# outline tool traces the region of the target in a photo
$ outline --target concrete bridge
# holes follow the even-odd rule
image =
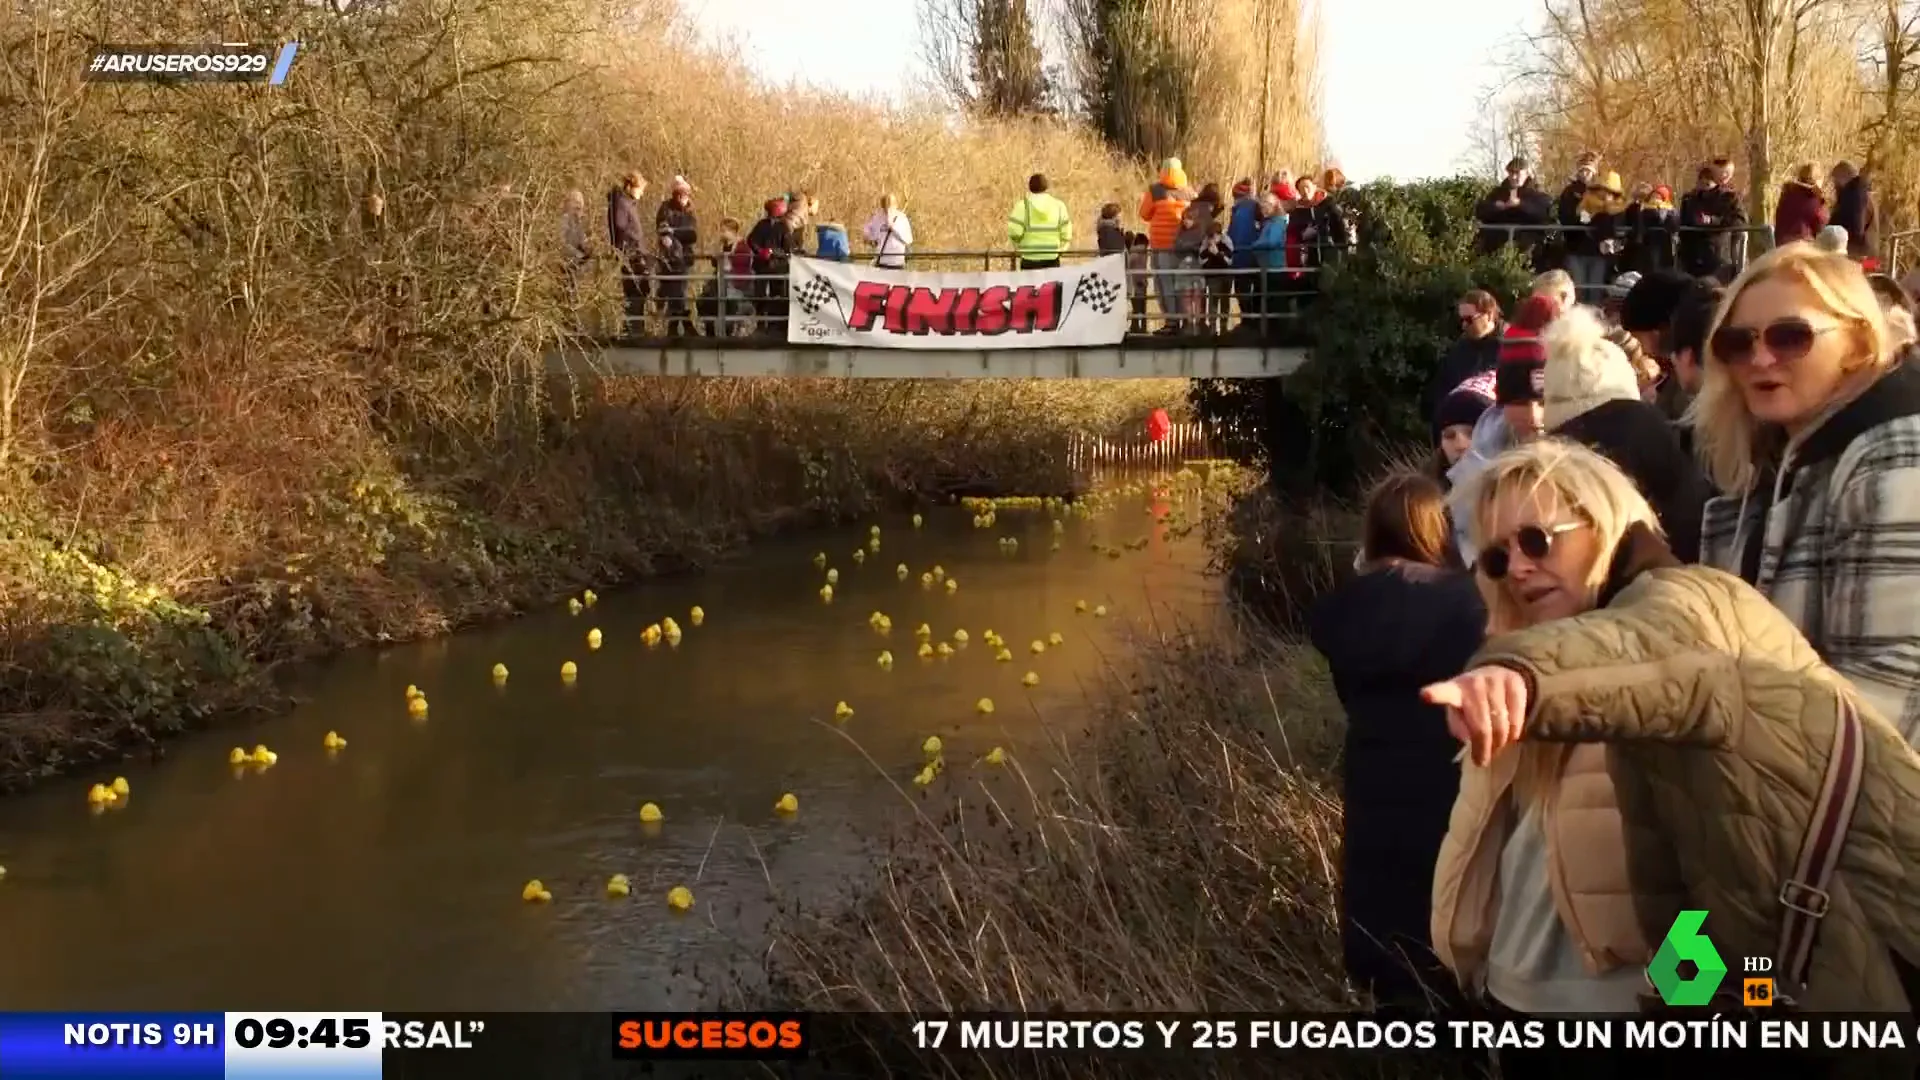
[[[1310,271],[1286,279],[1257,270],[1177,270],[1164,274],[1125,267],[1120,257],[1064,259],[1059,269],[1020,271],[1005,253],[914,253],[910,271],[797,259],[788,279],[746,281],[760,296],[719,302],[724,286],[717,272],[652,277],[653,299],[629,306],[613,334],[574,334],[549,352],[549,368],[576,376],[774,377],[801,378],[1073,379],[1270,378],[1291,374],[1305,364]],[[1156,299],[1130,303],[1129,297],[1152,296],[1163,281],[1194,303],[1163,314]],[[692,294],[681,320],[659,295],[662,285]]]

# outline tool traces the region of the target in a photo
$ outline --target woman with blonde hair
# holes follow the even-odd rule
[[[876,249],[875,267],[888,269],[904,269],[909,248],[914,241],[909,217],[900,209],[897,197],[891,192],[882,195],[879,206],[863,228],[864,239]]]
[[[1802,243],[1773,250],[1751,265],[1730,288],[1708,337],[1701,389],[1689,411],[1697,451],[1721,497],[1708,500],[1702,518],[1701,561],[1737,575],[1767,596],[1811,642],[1825,662],[1848,677],[1880,714],[1913,740],[1920,737],[1920,365],[1905,362],[1912,352],[1911,319],[1886,312],[1861,268],[1847,256]]]
[[[1809,1011],[1901,1011],[1907,1007],[1913,960],[1920,960],[1920,896],[1904,883],[1920,865],[1920,760],[1763,596],[1733,575],[1677,561],[1661,539],[1651,507],[1620,469],[1584,446],[1547,438],[1502,454],[1477,481],[1470,514],[1493,635],[1465,673],[1424,688],[1470,756],[1435,875],[1433,936],[1437,952],[1464,984],[1521,1013],[1634,1012],[1654,993],[1642,971],[1683,910],[1709,912],[1703,928],[1724,958],[1769,957],[1779,992]],[[1741,984],[1730,978],[1719,988],[1737,1008]]]

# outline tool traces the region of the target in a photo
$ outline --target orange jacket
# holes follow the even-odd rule
[[[1145,192],[1138,213],[1147,226],[1150,247],[1154,250],[1171,250],[1181,226],[1181,220],[1192,199],[1192,193],[1187,190],[1187,178],[1182,168],[1176,163],[1171,163],[1161,172],[1157,181]]]

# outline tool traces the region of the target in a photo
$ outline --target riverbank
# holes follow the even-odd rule
[[[507,454],[457,467],[380,439],[327,442],[323,433],[288,429],[286,412],[263,424],[224,408],[219,418],[178,415],[172,428],[121,429],[85,447],[95,471],[79,483],[19,483],[0,502],[0,596],[0,790],[11,790],[229,716],[283,707],[271,676],[275,666],[352,647],[417,639],[647,576],[703,568],[759,536],[852,518],[882,506],[937,501],[959,491],[1001,494],[1068,491],[1077,481],[1066,466],[1066,445],[1075,432],[1112,433],[1181,398],[1184,383],[1045,381],[928,382],[619,380],[549,394],[542,438]]]

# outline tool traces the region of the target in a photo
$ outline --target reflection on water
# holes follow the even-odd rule
[[[422,645],[348,655],[306,674],[301,709],[253,728],[180,740],[163,763],[123,765],[133,793],[124,808],[90,815],[85,790],[112,775],[87,775],[0,803],[0,1008],[673,1008],[700,1004],[695,968],[708,976],[756,955],[772,889],[811,905],[831,903],[900,814],[928,734],[943,737],[950,773],[975,767],[992,746],[1038,752],[1042,721],[1068,728],[1122,620],[1168,610],[1188,618],[1215,603],[1199,540],[1168,535],[1148,514],[1167,498],[1124,496],[1088,521],[1067,517],[1058,552],[1044,510],[1004,510],[983,530],[959,507],[931,511],[918,531],[904,516],[881,518],[881,550],[855,565],[868,525],[760,547],[748,559],[702,577],[646,584],[572,615],[562,607]],[[917,659],[914,628],[925,621],[940,641],[964,626],[973,642],[950,659]],[[280,754],[270,770],[233,770],[228,748],[259,743]],[[668,615],[686,629],[679,647],[643,645],[641,631]],[[833,603],[822,603],[813,553],[824,550],[841,574]],[[918,576],[938,563],[961,583],[956,591],[923,587]],[[695,909],[677,916],[664,900],[672,885],[691,887]],[[991,628],[1005,637],[1015,659],[997,664],[981,636]],[[403,690],[414,683],[428,696],[429,715],[410,719]],[[539,877],[554,896],[548,905],[521,902],[526,880]],[[1143,539],[1146,547],[1112,559],[1089,545]],[[631,877],[632,897],[609,900],[604,884],[614,872]],[[1028,643],[1058,631],[1065,643],[1034,657]],[[1079,599],[1113,608],[1107,621],[1074,611]],[[643,827],[636,809],[651,800],[666,820]],[[841,699],[855,711],[837,735],[832,712]],[[786,791],[800,802],[791,818],[773,812]],[[321,748],[330,729],[350,743],[336,754]],[[893,620],[884,637],[868,624],[876,609]],[[503,686],[488,676],[496,662],[511,669]],[[991,717],[974,711],[983,695],[999,706]],[[558,673],[569,659],[580,669],[570,685]],[[588,629],[602,630],[602,648],[588,649]]]

